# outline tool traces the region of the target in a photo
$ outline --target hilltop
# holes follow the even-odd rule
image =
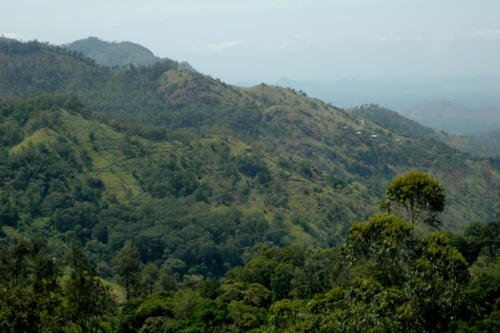
[[[126,66],[131,64],[137,66],[150,66],[156,63],[166,61],[171,59],[163,59],[154,55],[152,51],[141,45],[127,41],[115,42],[108,42],[95,37],[87,37],[89,38],[79,40],[63,45],[63,47],[73,51],[80,52],[85,56],[94,59],[98,64],[110,67],[121,66]],[[188,62],[180,62],[179,66],[187,70],[196,71]]]

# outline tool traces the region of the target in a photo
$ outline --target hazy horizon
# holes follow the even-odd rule
[[[62,44],[91,36],[110,41],[131,41],[151,49],[156,55],[190,63],[200,71],[228,82],[274,82],[285,76],[300,81],[330,81],[345,78],[361,80],[417,80],[434,77],[477,76],[500,76],[500,24],[498,20],[500,2],[488,0],[474,1],[453,0],[435,1],[356,0],[270,1],[257,0],[251,1],[228,0],[204,1],[145,1],[141,3],[91,0],[84,3],[70,3],[60,0],[43,2],[22,0],[9,3],[2,1],[0,35],[28,40],[35,39],[55,44]]]

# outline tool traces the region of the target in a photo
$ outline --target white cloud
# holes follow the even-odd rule
[[[288,42],[283,42],[285,43],[277,44],[268,45],[268,49],[275,50],[285,49],[286,48],[292,45],[292,44]]]
[[[374,40],[377,43],[394,42],[400,42],[405,40],[405,39],[399,36],[395,37],[392,37],[382,36]]]
[[[15,39],[21,41],[27,41],[30,39],[26,37],[15,33],[3,32],[5,33],[0,34],[2,36],[7,37],[5,38]]]
[[[119,27],[122,25],[122,20],[118,17],[114,16],[112,17],[108,17],[104,22],[104,26],[112,28]]]
[[[490,29],[488,30],[482,30],[476,31],[471,35],[476,36],[490,38],[496,38],[500,37],[500,29]]]
[[[206,50],[215,52],[233,48],[243,45],[244,44],[240,41],[227,41],[229,42],[219,43],[210,43],[207,45],[203,46],[195,47],[195,49],[202,50]]]

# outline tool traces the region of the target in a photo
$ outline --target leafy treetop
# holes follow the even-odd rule
[[[433,178],[422,172],[411,170],[406,175],[395,178],[387,189],[387,196],[381,206],[389,212],[394,208],[402,212],[414,227],[418,222],[422,222],[430,226],[435,227],[440,225],[439,214],[444,210],[446,197],[445,196],[445,189],[441,185],[438,179]]]

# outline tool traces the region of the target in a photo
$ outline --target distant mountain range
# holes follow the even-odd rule
[[[500,95],[497,90],[500,85],[500,77],[452,77],[448,78],[406,79],[380,80],[363,80],[343,78],[333,79],[329,81],[303,81],[286,78],[281,79],[274,83],[280,86],[301,90],[312,96],[345,108],[350,108],[355,106],[374,103],[379,105],[383,105],[399,112],[410,108],[415,105],[427,103],[431,101],[447,100],[473,108],[481,108],[491,106],[500,106]]]
[[[144,65],[149,66],[159,62],[172,59],[165,58],[163,59],[154,55],[153,52],[145,47],[138,44],[126,41],[118,42],[110,42],[104,41],[96,37],[87,37],[89,38],[78,40],[62,46],[68,49],[82,53],[84,55],[93,59],[99,64],[111,67],[116,66],[125,66],[131,64],[138,66]],[[187,70],[194,71],[196,70],[187,62],[180,62],[179,66]]]
[[[500,106],[495,107],[470,108],[461,104],[453,103],[449,101],[437,101],[416,105],[406,110],[400,112],[407,117],[427,126],[453,133],[459,133],[474,136],[476,136],[482,133],[500,128]]]

